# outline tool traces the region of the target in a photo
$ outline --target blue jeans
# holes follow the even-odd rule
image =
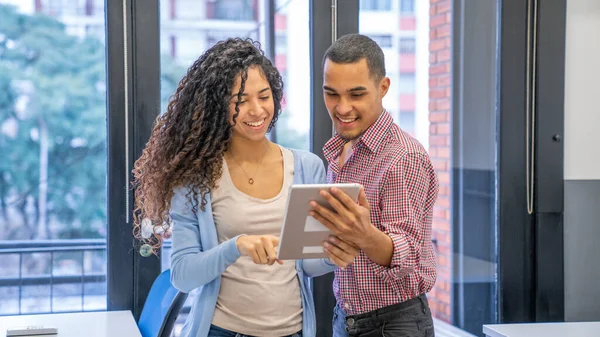
[[[238,333],[227,330],[214,325],[211,325],[209,332],[207,337],[255,337]],[[283,336],[286,337],[302,337],[302,333],[301,331],[294,334],[287,336]]]
[[[433,337],[435,336],[431,312],[425,295],[421,295],[405,302],[404,302],[363,314],[350,316],[337,304],[334,309],[333,326],[333,337],[416,337]]]

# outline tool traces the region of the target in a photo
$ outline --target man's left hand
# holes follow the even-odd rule
[[[320,205],[316,201],[311,201],[310,204],[312,210],[308,213],[332,231],[332,233],[346,241],[351,243],[362,249],[367,245],[371,237],[377,233],[378,229],[371,223],[370,216],[370,206],[363,187],[361,187],[357,203],[344,192],[334,187],[329,191],[323,190],[319,193],[330,205],[334,211],[332,211]]]

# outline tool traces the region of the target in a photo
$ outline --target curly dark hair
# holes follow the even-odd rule
[[[135,190],[134,235],[140,241],[151,244],[155,252],[162,245],[162,235],[155,230],[160,226],[167,233],[171,225],[169,213],[171,199],[175,188],[184,186],[190,188],[187,197],[194,213],[200,209],[204,212],[207,201],[206,196],[222,175],[222,158],[230,143],[233,127],[229,121],[229,107],[232,88],[237,77],[241,75],[241,85],[238,97],[238,103],[243,93],[249,66],[259,66],[269,83],[274,103],[274,116],[267,130],[272,129],[281,111],[281,103],[283,95],[283,83],[281,75],[268,58],[264,54],[259,43],[250,39],[231,38],[224,41],[219,42],[202,54],[191,66],[180,82],[176,91],[171,98],[166,112],[157,117],[151,136],[140,158],[136,161],[133,171],[133,186]],[[154,235],[147,239],[142,237],[142,220],[153,222]],[[239,114],[239,107],[236,102],[234,120]]]

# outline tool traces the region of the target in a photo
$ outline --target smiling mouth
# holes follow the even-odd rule
[[[359,117],[353,118],[341,118],[340,116],[336,116],[337,119],[343,123],[351,123],[359,119],[357,118]]]
[[[245,122],[243,123],[252,127],[259,127],[263,125],[266,119],[262,119],[262,120],[255,122]]]

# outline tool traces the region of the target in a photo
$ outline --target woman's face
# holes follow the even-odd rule
[[[235,118],[234,135],[252,141],[259,141],[263,139],[273,118],[274,112],[274,103],[270,85],[260,66],[251,66],[248,69],[243,93],[239,102],[239,115]],[[232,95],[230,98],[229,113],[230,123],[233,123],[233,117],[236,113],[235,108],[238,98],[241,82],[241,75],[238,75],[232,88]]]

